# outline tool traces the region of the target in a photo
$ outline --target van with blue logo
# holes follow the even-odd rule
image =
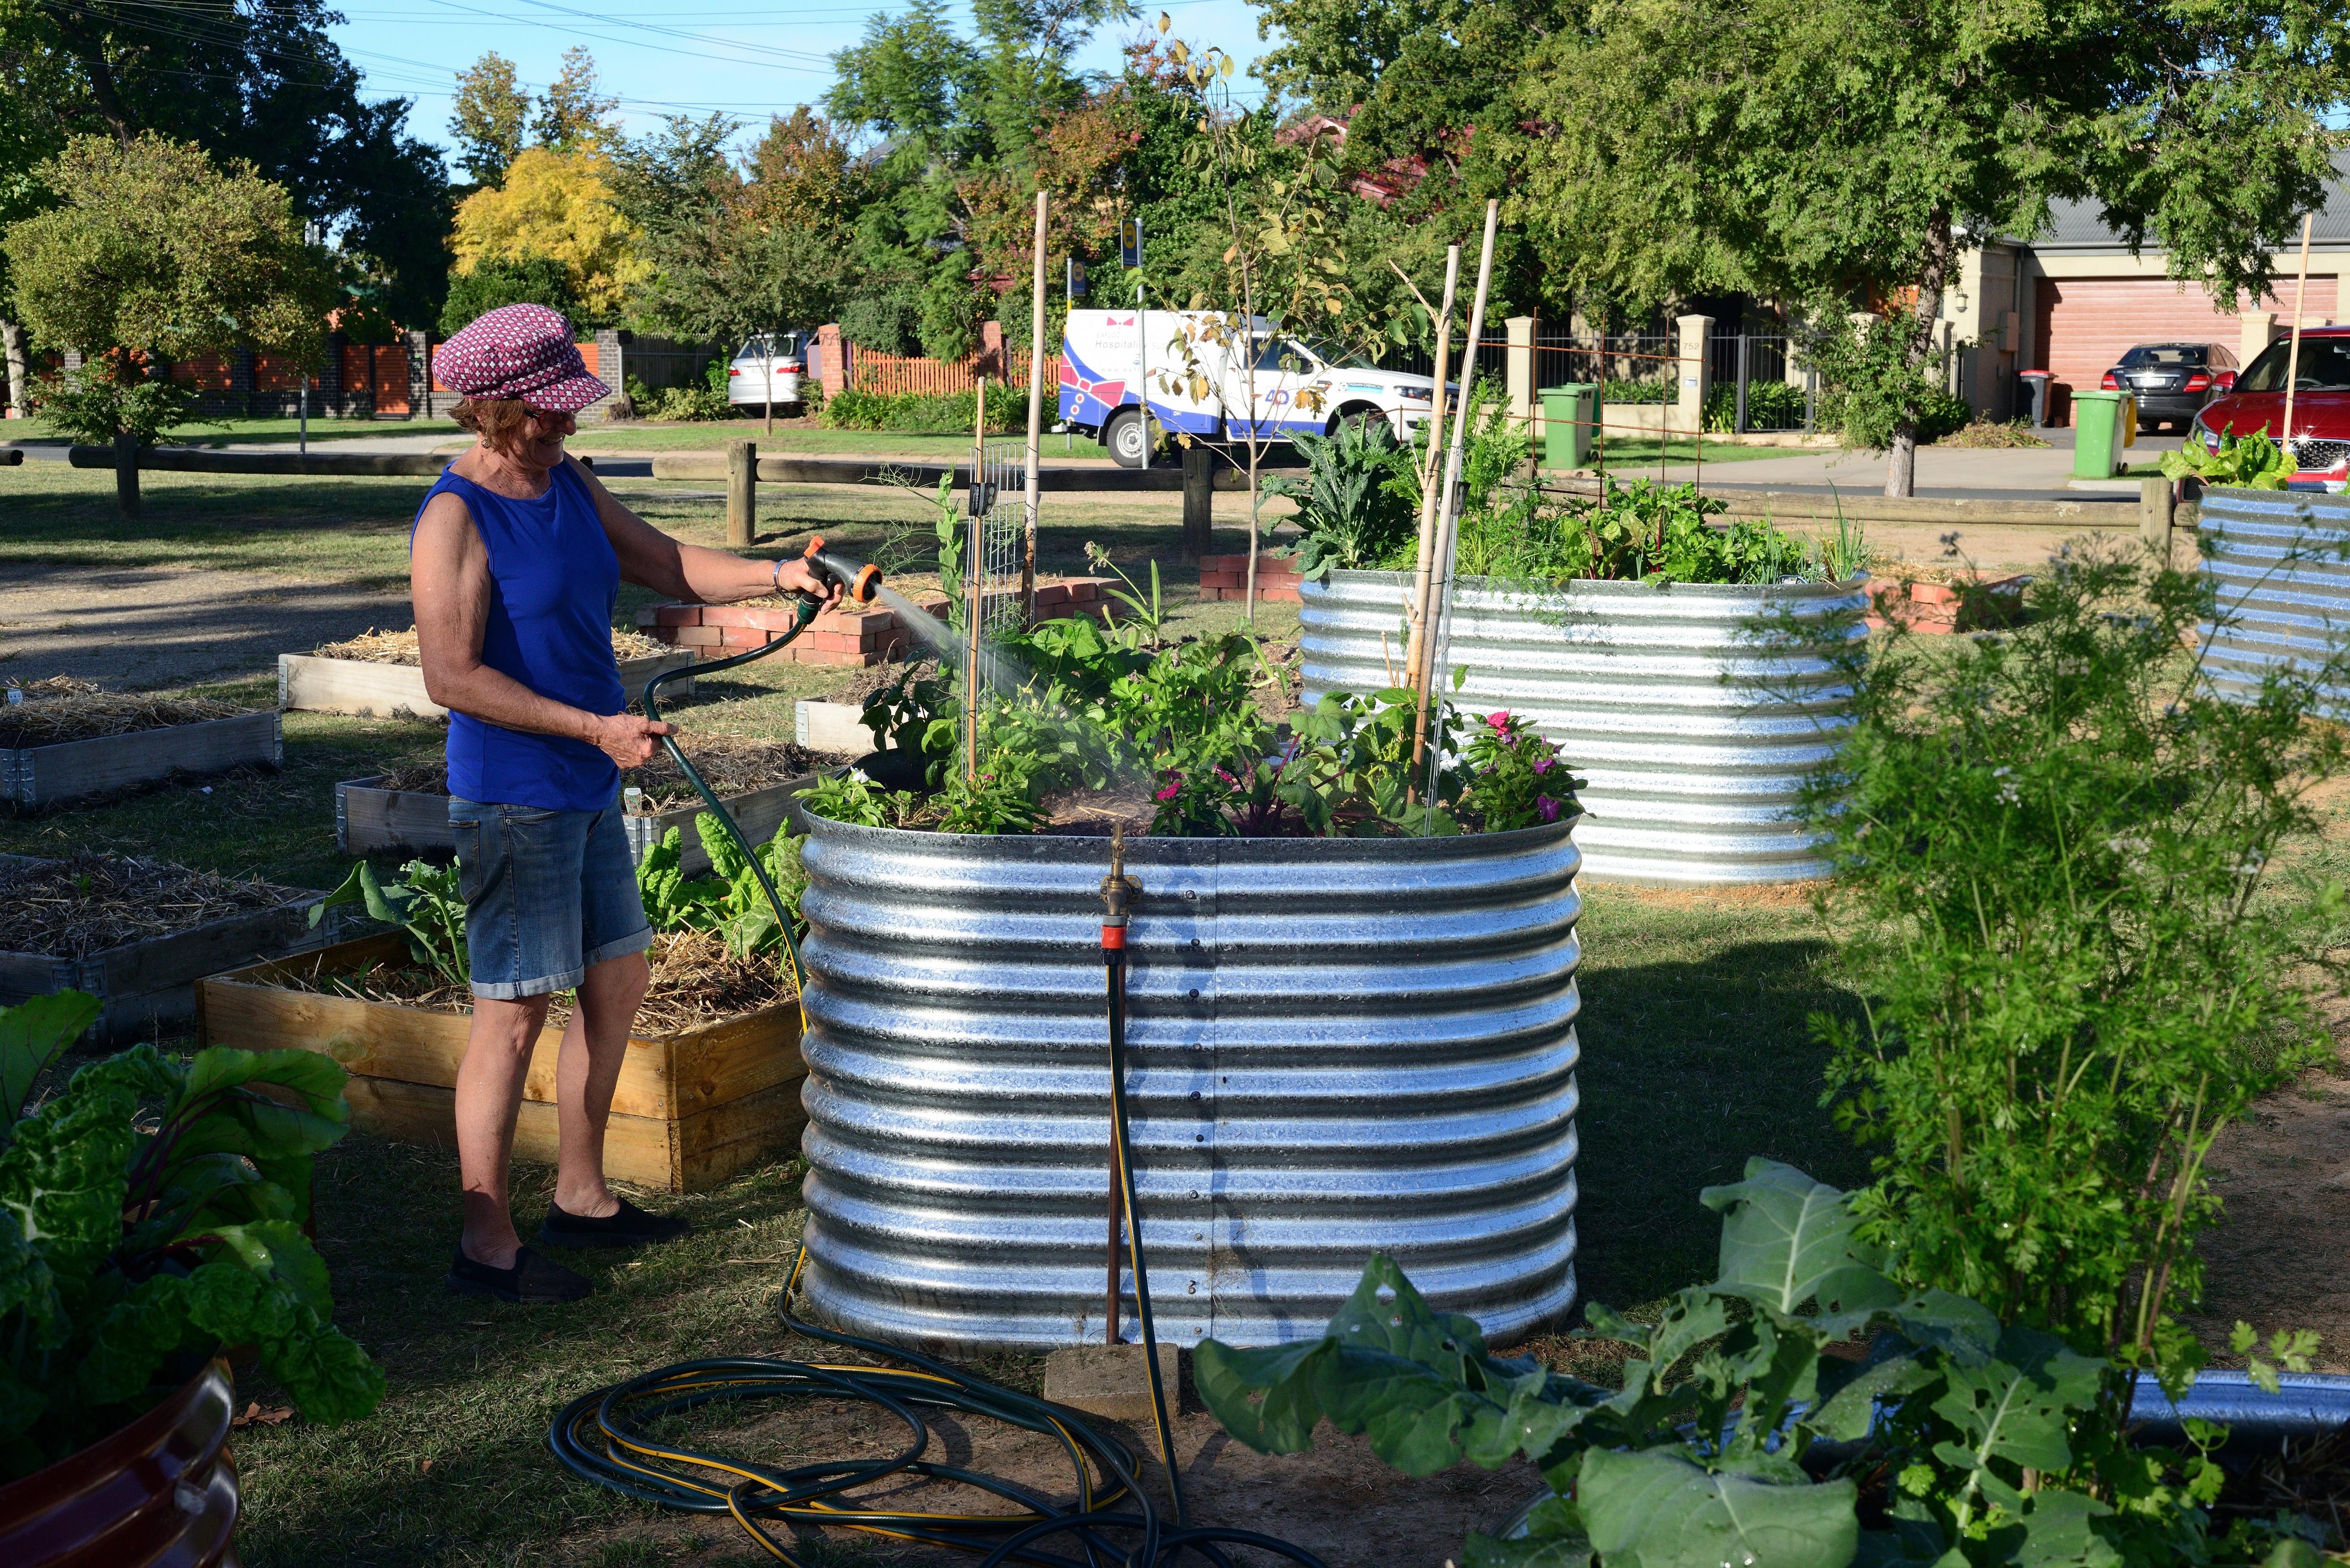
[[[1062,345],[1059,398],[1061,425],[1100,441],[1122,467],[1145,468],[1162,433],[1183,432],[1212,442],[1285,437],[1300,430],[1326,435],[1343,421],[1384,420],[1401,441],[1413,441],[1430,411],[1434,383],[1428,376],[1380,369],[1369,360],[1258,317],[1215,311],[1139,311],[1131,309],[1070,311]]]

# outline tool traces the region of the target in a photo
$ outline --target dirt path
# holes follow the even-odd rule
[[[413,619],[407,597],[316,581],[196,568],[0,566],[0,680],[28,680],[66,674],[131,689],[169,687],[275,670],[276,655],[348,638],[374,626],[407,627]]]

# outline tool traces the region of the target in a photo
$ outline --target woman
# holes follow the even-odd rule
[[[524,1078],[553,992],[577,988],[577,1005],[556,1065],[559,1153],[556,1194],[536,1241],[556,1247],[629,1245],[674,1239],[687,1229],[681,1219],[650,1214],[610,1192],[602,1175],[603,1137],[634,1014],[650,982],[650,936],[619,815],[619,772],[643,764],[672,726],[629,713],[609,636],[620,579],[690,602],[731,602],[794,587],[836,597],[801,562],[755,562],[668,538],[619,503],[563,448],[577,412],[608,390],[587,371],[565,317],[542,306],[515,305],[486,313],[444,344],[433,358],[436,379],[463,397],[453,417],[478,438],[430,490],[411,534],[411,584],[427,694],[451,711],[447,760],[475,1009],[454,1096],[464,1229],[447,1282],[453,1291],[521,1303],[567,1302],[591,1293],[589,1281],[521,1242],[509,1210],[508,1167]]]

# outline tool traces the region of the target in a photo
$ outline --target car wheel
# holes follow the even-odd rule
[[[1113,417],[1107,429],[1105,441],[1114,460],[1119,466],[1133,469],[1148,468],[1152,452],[1151,431],[1138,410],[1124,410]]]

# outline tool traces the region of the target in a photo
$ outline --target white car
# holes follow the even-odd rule
[[[1073,310],[1067,317],[1061,356],[1059,413],[1064,425],[1101,441],[1122,467],[1147,467],[1152,442],[1142,421],[1142,385],[1149,381],[1149,415],[1164,431],[1187,432],[1213,441],[1287,435],[1300,430],[1326,435],[1343,421],[1378,418],[1388,421],[1399,440],[1410,441],[1430,413],[1434,387],[1431,377],[1384,369],[1258,317],[1243,332],[1237,315],[1189,311],[1137,311]]]
[[[753,337],[738,351],[728,367],[728,399],[731,405],[760,410],[771,402],[778,408],[803,402],[801,385],[806,367],[806,354],[808,335],[795,331]]]

